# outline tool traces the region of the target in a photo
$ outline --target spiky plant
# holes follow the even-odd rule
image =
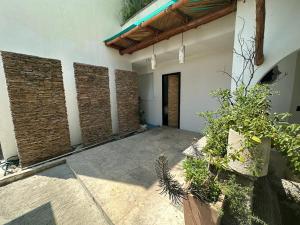
[[[175,204],[181,203],[183,198],[185,198],[187,193],[186,192],[178,181],[174,179],[174,175],[171,174],[170,171],[167,158],[163,155],[160,155],[155,164],[155,170],[158,178],[159,184],[160,189],[161,187],[161,193],[159,194],[164,194],[169,196],[170,200]]]

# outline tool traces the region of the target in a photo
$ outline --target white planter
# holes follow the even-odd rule
[[[268,168],[270,157],[271,143],[270,139],[263,139],[261,143],[257,145],[255,149],[250,149],[252,150],[247,149],[241,150],[245,139],[243,135],[231,129],[229,130],[227,156],[230,158],[229,167],[235,171],[241,174],[249,176],[254,176],[259,177],[266,176],[268,172]],[[236,156],[239,155],[244,160],[242,161],[236,160],[232,160],[231,157],[232,155]],[[254,168],[255,168],[256,173],[254,175]]]
[[[202,149],[206,146],[207,142],[207,140],[206,136],[205,136],[201,138],[196,142],[183,151],[183,154],[189,157],[197,157],[206,155],[202,152]]]

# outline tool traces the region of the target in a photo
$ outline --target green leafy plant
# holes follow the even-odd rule
[[[288,114],[270,114],[271,106],[270,97],[276,93],[271,89],[270,85],[257,84],[247,90],[247,94],[245,96],[245,86],[241,85],[232,93],[226,89],[213,92],[212,95],[218,99],[220,106],[216,111],[201,113],[200,116],[204,118],[207,122],[205,133],[207,137],[207,144],[203,150],[209,157],[210,163],[214,164],[218,167],[222,168],[226,168],[226,164],[229,160],[226,156],[226,151],[228,143],[228,134],[230,128],[243,135],[245,138],[243,145],[243,149],[250,149],[251,156],[256,162],[256,168],[252,168],[254,173],[262,165],[257,157],[256,146],[261,143],[264,138],[268,138],[272,140],[272,145],[285,156],[286,156],[292,169],[298,174],[300,170],[300,125],[287,123]],[[231,159],[236,160],[241,160],[238,155],[230,155]]]
[[[230,128],[243,135],[245,139],[241,151],[245,149],[250,150],[251,157],[255,162],[250,169],[252,170],[254,175],[257,175],[257,171],[263,166],[259,156],[259,149],[255,148],[265,139],[270,139],[273,146],[287,158],[290,166],[296,173],[300,173],[300,124],[287,124],[288,113],[280,114],[272,114],[270,97],[279,93],[273,90],[269,84],[257,84],[253,85],[252,81],[256,73],[255,58],[256,54],[255,43],[255,38],[246,41],[242,36],[244,24],[236,39],[239,45],[238,50],[234,49],[234,54],[241,59],[242,70],[240,74],[232,74],[222,71],[226,75],[230,77],[234,85],[233,91],[228,89],[220,89],[212,92],[211,95],[218,100],[219,106],[217,110],[210,112],[206,112],[200,113],[200,117],[204,118],[207,122],[207,126],[204,132],[207,138],[207,144],[203,150],[208,156],[208,162],[220,168],[226,169],[229,160],[237,160],[244,161],[240,154],[231,155],[227,158],[228,136]]]
[[[187,185],[184,187],[171,175],[166,157],[162,155],[156,162],[155,167],[157,175],[159,179],[159,185],[162,190],[160,194],[168,194],[172,202],[176,204],[181,202],[190,193],[202,202],[209,203],[216,203],[220,198],[221,194],[225,194],[225,204],[226,204],[230,214],[231,222],[240,225],[250,225],[253,221],[259,224],[263,224],[265,223],[253,215],[249,205],[245,205],[249,202],[250,188],[237,183],[235,177],[231,176],[229,179],[221,180],[216,174],[212,173],[206,160],[194,158],[187,158],[183,164]],[[223,216],[223,209],[219,207],[219,214]]]
[[[122,19],[122,23],[124,23],[129,19],[136,13],[143,8],[152,2],[154,0],[123,0],[122,2],[121,15]]]
[[[226,204],[229,211],[229,215],[232,217],[231,224],[234,225],[248,225],[253,223],[254,222],[258,224],[262,224],[267,225],[263,221],[252,214],[251,206],[247,205],[247,202],[249,202],[249,198],[251,191],[252,190],[248,187],[240,185],[242,184],[237,183],[235,176],[231,176],[226,182],[224,182],[222,186],[222,190],[225,196],[226,196],[225,201],[225,206]]]
[[[191,184],[190,185],[189,189],[191,193],[204,202],[217,202],[221,193],[221,191],[219,183],[216,176],[210,172],[208,168],[209,164],[205,161],[201,159],[191,158],[187,158],[184,162],[183,166],[184,168],[186,181]]]
[[[242,37],[243,28],[238,35],[238,42],[240,45],[240,52],[234,50],[235,54],[242,58],[242,73],[236,76],[222,71],[233,80],[235,87],[233,91],[228,89],[220,89],[212,92],[211,95],[217,99],[219,103],[219,107],[214,111],[200,113],[200,117],[204,118],[207,123],[205,134],[207,139],[206,146],[202,149],[202,153],[195,154],[195,158],[187,158],[184,162],[184,169],[186,181],[188,185],[185,188],[174,179],[169,170],[166,158],[162,155],[156,163],[156,172],[159,179],[159,183],[163,194],[169,194],[171,200],[178,202],[185,198],[187,194],[192,194],[202,202],[215,203],[219,198],[221,194],[225,194],[225,203],[228,207],[231,216],[235,222],[234,224],[249,225],[254,223],[259,224],[266,224],[262,221],[253,215],[249,201],[251,189],[238,183],[235,177],[220,179],[218,175],[228,169],[227,163],[231,160],[243,160],[239,153],[228,155],[228,137],[230,128],[244,136],[244,138],[241,151],[248,149],[255,164],[253,170],[254,175],[261,165],[260,159],[256,157],[258,149],[256,147],[266,138],[272,140],[272,146],[282,153],[289,161],[291,167],[296,173],[300,173],[300,125],[296,124],[289,124],[287,120],[289,113],[279,114],[272,114],[270,97],[275,94],[270,85],[257,84],[251,86],[251,82],[256,72],[256,68],[254,63],[255,55],[255,42],[253,37],[249,45]],[[248,79],[244,79],[245,75],[245,71],[249,71],[247,75]]]

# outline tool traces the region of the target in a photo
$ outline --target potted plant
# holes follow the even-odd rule
[[[205,137],[194,144],[187,150],[196,152],[184,160],[185,187],[178,183],[170,173],[167,160],[164,156],[160,156],[155,165],[157,176],[159,180],[159,185],[162,189],[162,194],[168,194],[171,200],[175,203],[183,201],[186,225],[203,224],[219,224],[221,218],[228,218],[221,213],[230,214],[230,220],[227,224],[238,225],[265,224],[265,223],[253,215],[251,201],[253,186],[253,177],[250,184],[241,185],[234,176],[228,176],[233,169],[238,172],[238,178],[251,176],[258,177],[267,175],[271,147],[281,152],[288,160],[289,164],[295,173],[300,173],[300,125],[287,123],[288,114],[270,114],[270,98],[274,93],[269,85],[257,84],[252,86],[252,80],[255,74],[256,68],[254,64],[255,55],[255,45],[254,38],[249,46],[241,36],[242,30],[238,36],[241,52],[233,51],[244,60],[242,72],[238,77],[222,71],[234,81],[235,90],[226,89],[213,91],[211,95],[219,101],[219,106],[215,111],[200,113],[200,116],[206,120]],[[249,71],[248,79],[244,81],[245,71]],[[219,174],[226,174],[225,178]]]
[[[182,185],[176,180],[175,180],[168,167],[168,162],[165,156],[161,155],[155,165],[156,173],[159,180],[159,185],[162,190],[160,194],[168,194],[170,199],[174,204],[183,203],[185,223],[187,225],[219,225],[221,222],[223,214],[224,205],[227,205],[228,210],[231,214],[231,224],[249,225],[249,221],[261,222],[259,219],[252,215],[252,211],[246,204],[249,198],[249,188],[243,186],[237,183],[235,177],[231,176],[227,179],[220,179],[219,174],[220,170],[211,167],[207,161],[202,158],[190,157],[185,160],[183,165],[185,174],[186,184]]]
[[[238,35],[239,51],[234,50],[234,54],[242,60],[242,69],[240,74],[232,74],[222,71],[226,75],[230,77],[235,88],[233,90],[225,89],[220,89],[212,92],[212,96],[216,98],[220,104],[217,110],[210,112],[204,112],[199,115],[207,121],[207,126],[205,130],[206,141],[206,145],[202,150],[203,153],[209,156],[212,164],[222,162],[222,166],[225,170],[229,168],[241,174],[248,176],[260,177],[267,175],[271,148],[274,148],[286,156],[292,168],[296,173],[300,173],[300,125],[287,123],[288,113],[276,114],[271,114],[271,104],[270,97],[277,93],[274,92],[269,84],[253,84],[252,81],[255,76],[257,69],[255,65],[255,38],[246,41],[242,36],[243,28]]]
[[[242,85],[233,92],[229,90],[217,90],[211,94],[218,99],[220,103],[220,107],[214,112],[205,112],[200,114],[208,123],[205,133],[207,138],[206,145],[202,150],[203,152],[211,157],[211,163],[222,160],[225,163],[221,164],[226,167],[225,165],[241,174],[258,177],[267,175],[271,147],[279,151],[286,156],[291,167],[296,173],[300,173],[300,154],[299,150],[300,144],[300,124],[289,124],[287,121],[289,114],[285,113],[281,114],[270,114],[270,98],[274,93],[269,85],[256,84],[252,87],[247,89],[247,94],[245,94],[245,86]]]

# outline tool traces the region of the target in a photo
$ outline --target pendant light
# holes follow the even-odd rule
[[[179,63],[182,64],[185,62],[185,47],[183,43],[183,32],[182,34],[181,43],[181,47],[179,49]]]
[[[151,57],[151,69],[154,70],[156,69],[156,63],[157,65],[156,60],[156,56],[154,52],[154,44],[153,46],[153,53]]]

